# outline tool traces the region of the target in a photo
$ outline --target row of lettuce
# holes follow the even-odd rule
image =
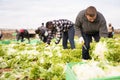
[[[76,45],[76,49],[70,50],[72,49],[62,49],[62,47],[61,42],[59,45],[55,45],[53,42],[50,46],[46,47],[44,43],[40,42],[41,43],[29,44],[22,42],[24,43],[19,43],[13,42],[9,44],[1,44],[0,47],[0,79],[3,80],[28,80],[38,80],[36,79],[45,80],[65,80],[66,78],[65,74],[66,70],[66,64],[72,62],[81,62],[81,49],[82,45],[80,44],[79,43],[77,38],[75,41]],[[90,54],[92,56],[92,60],[95,61],[106,61],[110,65],[116,66],[120,64],[120,44],[120,38],[110,39],[107,38],[105,39],[102,38],[99,43],[100,44],[104,45],[103,48],[101,48],[99,47],[98,49],[103,49],[99,51],[97,50],[96,51],[98,43],[95,42],[91,43]],[[69,47],[71,46],[69,45],[68,45]],[[105,46],[106,48],[106,49],[104,48]],[[101,51],[103,52],[100,52]]]

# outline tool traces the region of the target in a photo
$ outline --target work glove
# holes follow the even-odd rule
[[[84,44],[84,40],[83,37],[80,37],[79,39],[79,43],[82,44]]]
[[[114,35],[114,32],[112,32],[112,35]]]
[[[45,46],[46,47],[47,47],[51,44],[46,43]]]
[[[59,39],[56,39],[55,44],[59,44],[60,40],[59,42]]]
[[[44,36],[48,36],[48,32],[46,31],[45,30]]]
[[[83,37],[81,37],[79,38],[79,42],[87,51],[87,47],[85,46]]]
[[[52,50],[57,46],[56,42],[55,44],[52,44]]]
[[[59,42],[55,42],[56,46],[58,43]]]

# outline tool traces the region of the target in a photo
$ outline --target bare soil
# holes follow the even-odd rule
[[[2,39],[4,40],[5,39],[15,39],[16,38],[15,33],[15,29],[0,29],[2,31],[3,37]],[[28,31],[30,35],[30,37],[35,37],[35,30],[31,29],[28,30]],[[120,34],[120,29],[115,29],[115,33],[118,34]],[[77,36],[77,31],[76,34]]]
[[[3,35],[2,40],[7,39],[15,39],[16,38],[15,33],[16,35],[15,31],[17,30],[13,29],[3,29],[1,30]],[[31,30],[28,30],[29,33],[31,37],[35,37],[35,31],[30,29]]]

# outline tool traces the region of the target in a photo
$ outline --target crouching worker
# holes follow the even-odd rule
[[[30,38],[28,30],[24,29],[19,29],[21,30],[16,30],[16,34],[17,32],[16,37],[16,38],[18,42],[21,38],[21,42],[23,42],[25,37],[26,38],[28,39],[28,43],[30,43]]]
[[[48,32],[47,34],[47,29],[42,27],[40,27],[34,31],[36,32],[34,33],[38,34],[40,39],[45,43],[47,42]]]
[[[53,36],[56,36],[56,42],[54,43],[58,44],[60,41],[62,37],[63,42],[62,40],[62,43],[64,49],[65,49],[69,48],[67,46],[68,38],[71,46],[71,49],[74,49],[75,48],[74,37],[75,31],[74,30],[74,26],[73,22],[70,21],[65,19],[60,19],[58,20],[49,21],[46,23],[46,27],[48,30],[48,35],[47,44],[50,44],[51,40]]]

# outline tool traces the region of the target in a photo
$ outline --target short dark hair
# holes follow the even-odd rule
[[[44,23],[41,24],[44,25]]]
[[[111,26],[111,23],[109,23],[109,26]]]
[[[48,21],[46,24],[46,28],[50,27],[48,26],[52,24],[52,21]]]
[[[36,31],[35,29],[35,33],[38,34],[39,34],[38,28]]]
[[[86,10],[85,15],[89,15],[90,17],[94,17],[97,13],[97,11],[95,7],[93,6],[89,6]]]

